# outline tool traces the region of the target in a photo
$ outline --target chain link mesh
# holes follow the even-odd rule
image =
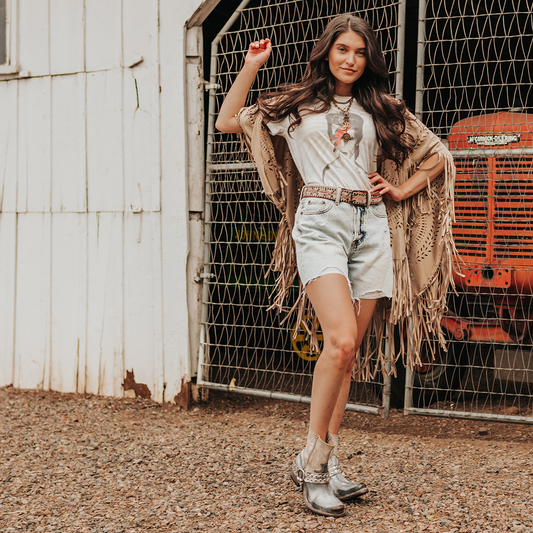
[[[438,353],[435,361],[427,354],[427,364],[414,369],[414,408],[469,413],[496,418],[525,417],[524,421],[533,422],[533,330],[532,326],[533,264],[533,115],[528,113],[533,109],[532,71],[533,33],[533,7],[530,0],[427,0],[426,5],[424,34],[418,36],[424,50],[418,59],[419,77],[417,111],[428,126],[447,141],[455,160],[457,175],[455,192],[456,212],[454,235],[461,260],[456,278],[458,293],[449,295],[449,312],[443,323],[449,339],[449,349]]]
[[[272,255],[279,217],[275,207],[264,198],[260,181],[237,136],[214,131],[210,137],[206,200],[210,213],[206,228],[210,249],[208,291],[208,313],[203,325],[205,332],[203,381],[252,389],[277,391],[310,397],[312,373],[316,357],[310,355],[308,341],[301,331],[292,341],[292,324],[280,325],[283,316],[268,310],[274,282],[272,274],[265,278]],[[320,0],[263,0],[250,3],[229,31],[223,36],[216,56],[217,90],[214,108],[209,109],[209,114],[216,114],[242,65],[245,53],[251,41],[266,37],[272,40],[274,51],[269,61],[260,71],[250,93],[249,104],[255,100],[259,92],[271,90],[282,84],[294,82],[302,77],[313,44],[331,17],[343,13],[354,13],[366,19],[377,32],[388,61],[393,91],[398,52],[398,14],[401,1],[379,0],[334,0],[327,2]],[[353,385],[350,401],[370,405],[380,405],[381,384],[363,384]],[[296,298],[299,288],[294,285],[292,299]]]
[[[419,41],[424,42],[424,58],[419,58],[419,68],[423,68],[423,87],[419,87],[419,98],[423,112],[422,119],[430,129],[442,138],[446,138],[452,125],[465,118],[480,114],[512,109],[531,109],[533,105],[533,73],[531,69],[531,59],[533,55],[533,7],[530,0],[427,0],[426,6],[424,35],[419,35]]]

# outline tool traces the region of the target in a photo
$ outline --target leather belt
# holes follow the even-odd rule
[[[370,191],[354,190],[325,186],[321,186],[307,185],[302,188],[301,198],[309,197],[326,199],[335,201],[337,204],[340,202],[348,203],[355,206],[363,206],[367,207],[371,205],[376,205],[382,202],[382,197],[378,192],[370,194]]]

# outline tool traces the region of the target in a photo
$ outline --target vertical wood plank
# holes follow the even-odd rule
[[[86,140],[85,117],[85,73],[69,76],[57,76],[52,79],[52,137],[51,141],[52,159],[52,212],[86,212]]]
[[[189,220],[187,205],[187,176],[186,123],[174,120],[174,116],[182,116],[185,108],[184,91],[184,71],[183,54],[176,54],[175,50],[183,50],[183,41],[184,33],[181,21],[190,17],[199,3],[175,2],[171,0],[160,0],[160,51],[161,93],[160,97],[161,115],[161,143],[162,165],[161,191],[162,263],[164,293],[163,306],[164,328],[164,362],[166,387],[165,398],[171,401],[181,389],[181,380],[185,377],[190,378],[195,369],[189,367],[189,343],[187,297],[187,266],[188,244],[187,240]]]
[[[118,69],[109,71],[87,74],[87,159],[88,207],[89,211],[123,211],[124,207],[123,178],[123,136],[122,113],[122,71]]]
[[[21,388],[50,388],[50,294],[51,217],[50,213],[19,213],[18,217],[17,246],[16,314],[14,386]]]
[[[152,398],[161,402],[163,398],[162,312],[162,305],[160,221],[160,213],[125,213],[124,234],[124,360],[126,370],[134,369],[136,382],[146,383],[152,392]]]
[[[137,66],[124,71],[124,154],[125,176],[125,205],[149,211],[160,209],[160,149],[159,96],[158,39],[158,1],[132,0],[124,4],[124,55],[126,62],[137,54],[143,55],[144,61]]]
[[[85,391],[90,393],[117,396],[124,395],[121,386],[124,376],[123,357],[123,215],[119,213],[88,213],[88,253],[87,352]]]
[[[85,365],[86,335],[87,254],[87,223],[85,214],[71,213],[57,213],[52,215],[51,290],[51,356],[50,389],[65,392],[77,392],[77,387],[80,362],[84,371]]]
[[[157,53],[157,49],[152,50],[152,46],[157,46],[158,36],[158,29],[157,25],[158,17],[158,0],[128,0],[123,7],[123,44],[124,62],[127,66],[135,54],[142,55],[146,64],[156,63],[158,58]]]
[[[17,194],[17,164],[18,120],[17,116],[18,96],[18,90],[17,81],[0,82],[0,154],[2,154],[0,168],[0,211],[4,213],[9,212],[16,212]]]
[[[205,181],[205,167],[204,106],[207,101],[203,84],[204,75],[203,68],[203,35],[201,27],[194,27],[187,31],[186,82],[186,96],[185,115],[187,127],[187,139],[188,155],[187,159],[188,205],[189,211],[200,212],[204,211]]]
[[[48,1],[18,0],[19,7],[18,38],[19,62],[25,70],[27,70],[34,76],[42,76],[50,73],[49,38],[49,8]]]
[[[17,211],[22,212],[50,212],[51,184],[51,77],[27,79],[19,81],[19,103],[18,114],[19,118],[18,139],[18,178]]]
[[[84,70],[84,4],[83,0],[49,0],[50,6],[50,33],[52,37],[50,40],[50,66],[51,74],[57,74],[81,72]]]
[[[192,377],[197,373],[200,342],[202,302],[202,284],[194,281],[201,271],[204,263],[204,222],[205,168],[204,111],[204,89],[202,81],[204,77],[203,66],[203,35],[201,26],[196,26],[187,30],[186,43],[186,102],[187,146],[188,150],[187,167],[189,225],[189,253],[187,263],[187,297],[189,316],[189,358]]]
[[[87,72],[99,69],[107,69],[120,67],[122,63],[122,0],[92,0],[85,3],[85,64]]]
[[[16,213],[0,213],[0,386],[12,384],[14,376],[14,338],[15,316],[15,291],[16,269]]]

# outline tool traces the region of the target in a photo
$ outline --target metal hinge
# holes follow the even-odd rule
[[[193,281],[196,283],[200,283],[202,280],[207,279],[211,279],[215,277],[215,274],[202,272],[197,276],[193,278]]]
[[[204,80],[205,90],[207,92],[211,90],[217,90],[221,88],[221,85],[217,83],[214,83],[212,84],[205,81]]]

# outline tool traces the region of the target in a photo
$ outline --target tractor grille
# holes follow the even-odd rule
[[[457,249],[463,259],[480,257],[489,260],[498,260],[512,258],[533,258],[533,157],[523,156],[490,158],[482,157],[460,158],[454,159],[457,171],[455,193],[456,222],[453,229]]]
[[[455,158],[456,171],[457,169],[455,188],[455,212],[456,220],[453,229],[456,246],[461,257],[486,257],[486,241],[488,218],[488,158]]]
[[[494,259],[519,258],[533,258],[533,165],[533,157],[499,157],[494,159],[494,233]]]

